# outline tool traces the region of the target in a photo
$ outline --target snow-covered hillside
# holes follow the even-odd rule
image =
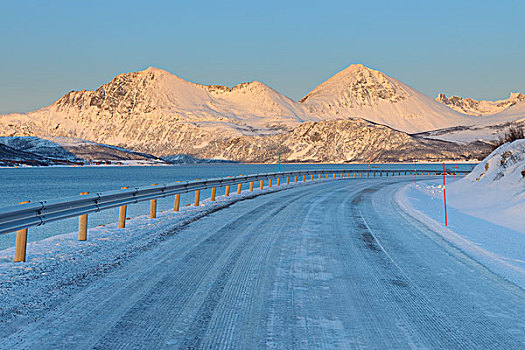
[[[450,205],[462,210],[470,214],[525,233],[525,220],[524,216],[525,210],[525,139],[520,139],[511,143],[507,143],[494,150],[490,155],[474,168],[472,172],[463,179],[453,183],[449,187],[451,191],[447,190]]]
[[[296,127],[291,131],[265,136],[242,136],[216,140],[204,146],[187,142],[162,146],[176,154],[187,154],[204,158],[225,159],[243,162],[277,162],[280,153],[282,162],[365,162],[370,159],[376,162],[391,162],[419,160],[435,161],[450,160],[466,160],[479,159],[487,150],[487,145],[460,145],[448,142],[420,138],[357,118],[351,118],[344,120],[332,120],[304,123]]]
[[[138,161],[150,164],[163,163],[163,161],[151,155],[121,148],[73,138],[61,137],[55,137],[15,136],[8,136],[6,137],[0,137],[0,145],[6,146],[16,151],[31,155],[24,158],[31,160],[36,156],[41,157],[46,165],[52,165],[57,161],[75,163],[118,161]]]
[[[503,111],[519,103],[525,105],[525,95],[520,93],[511,93],[508,99],[495,101],[483,100],[477,100],[470,98],[465,98],[454,96],[447,98],[445,94],[440,94],[435,100],[461,113],[476,116],[482,116],[495,114]]]

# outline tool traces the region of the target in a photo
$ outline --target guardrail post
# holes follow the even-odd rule
[[[150,202],[150,218],[156,218],[157,206],[157,199],[151,199]],[[152,186],[156,186],[159,184],[152,184]]]
[[[240,182],[237,187],[237,194],[241,194],[242,189],[242,185]]]
[[[88,216],[89,215],[85,214],[79,216],[79,223],[78,240],[81,241],[86,241],[87,239],[87,228]],[[81,192],[80,195],[85,195],[89,194],[89,192]]]
[[[195,199],[194,203],[195,207],[201,206],[200,205],[200,190],[196,190],[195,193]]]
[[[303,182],[306,182],[306,175],[303,175]]]
[[[264,184],[264,180],[260,180],[260,189],[263,190]]]
[[[329,175],[327,174],[326,174],[326,178],[327,180]]]
[[[277,178],[277,186],[280,186],[280,178]]]
[[[319,180],[321,180],[321,174],[319,174],[318,177]]]
[[[216,189],[215,187],[211,189],[211,196],[210,201],[215,201],[216,193]]]
[[[174,211],[179,211],[180,205],[180,194],[176,194],[175,196],[174,203]]]
[[[272,186],[272,179],[269,179],[269,188],[273,187]]]
[[[227,185],[225,188],[225,196],[229,196],[230,190],[230,185]]]
[[[287,184],[291,183],[290,182],[289,179],[289,175],[287,178]]]
[[[333,174],[333,179],[337,178],[336,177],[336,173]]]
[[[127,205],[124,205],[119,207],[119,213],[118,224],[118,228],[125,228],[126,223],[127,211]],[[126,187],[121,187],[121,189],[129,189],[129,187],[125,186]]]
[[[362,177],[362,172],[360,172],[360,177]]]
[[[314,175],[311,175],[311,176],[310,180],[313,181],[314,177]]]
[[[19,230],[16,232],[15,251],[14,262],[25,262],[26,258],[26,254],[27,238],[28,229],[26,228],[24,229]],[[29,201],[25,201],[18,203],[19,204],[27,204],[31,202]]]
[[[254,184],[253,182],[250,182],[250,190],[249,188],[250,192],[253,192]]]
[[[297,176],[294,177],[294,182],[297,182]]]

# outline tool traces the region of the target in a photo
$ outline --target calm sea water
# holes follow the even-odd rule
[[[192,180],[198,178],[207,178],[254,174],[278,171],[277,165],[261,164],[229,164],[207,164],[164,166],[134,167],[66,167],[0,168],[0,208],[15,205],[19,202],[29,200],[33,202],[43,200],[48,200],[75,195],[85,191],[93,193],[119,189],[123,186],[137,187],[149,185],[156,183],[168,183],[180,180]],[[28,241],[39,240],[54,235],[76,231],[78,219],[70,219],[48,224],[29,229]],[[367,169],[369,164],[285,164],[281,166],[281,171],[327,169]],[[117,208],[90,215],[89,220],[89,227],[116,221]],[[144,202],[128,206],[128,216],[132,217],[148,213],[149,203]],[[413,170],[414,164],[382,164],[372,166],[373,168],[388,169]],[[14,234],[0,235],[0,250],[14,245]],[[166,198],[158,200],[158,211],[172,209],[173,198]],[[419,170],[441,169],[442,164],[426,164],[422,163],[417,165]],[[193,202],[193,193],[181,195],[181,205]],[[471,170],[476,164],[458,164],[458,170]],[[201,200],[210,197],[209,191],[201,191]],[[453,169],[456,164],[447,164],[447,169]],[[219,189],[218,195],[224,193]]]

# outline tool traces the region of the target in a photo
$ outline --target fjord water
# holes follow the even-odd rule
[[[136,187],[146,186],[156,183],[161,184],[189,180],[273,172],[278,172],[278,166],[274,164],[254,164],[221,163],[217,164],[200,164],[165,166],[138,166],[132,167],[112,166],[90,167],[42,167],[0,168],[0,208],[12,206],[22,201],[35,202],[73,196],[85,191],[93,193],[119,189],[123,186]],[[29,241],[40,240],[51,236],[72,232],[72,237],[76,237],[78,220],[75,218],[30,228],[28,237]],[[367,169],[369,164],[281,164],[281,171],[313,170],[324,169]],[[89,227],[116,222],[118,208],[89,215]],[[149,214],[149,201],[128,206],[128,217],[132,217]],[[404,163],[402,164],[373,164],[372,169],[414,170],[414,163]],[[0,235],[0,250],[14,245],[15,237],[13,233]],[[158,200],[158,211],[170,210],[173,205],[173,196]],[[417,170],[440,170],[443,165],[434,163],[420,163]],[[193,193],[181,194],[181,207],[189,203],[193,203]],[[458,170],[471,170],[476,164],[458,164]],[[210,197],[210,190],[201,191],[201,201]],[[447,164],[447,169],[452,171],[456,164]],[[217,195],[224,195],[224,189],[218,189]]]

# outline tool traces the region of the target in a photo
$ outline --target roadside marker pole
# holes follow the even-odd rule
[[[447,226],[447,212],[446,199],[445,182],[445,164],[443,161],[443,186],[444,204],[444,218],[445,226]]]

